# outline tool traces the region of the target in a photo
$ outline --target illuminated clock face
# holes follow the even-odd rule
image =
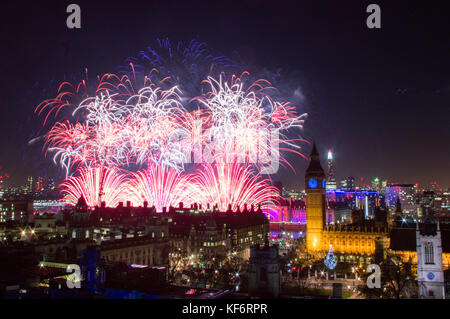
[[[308,181],[308,184],[309,188],[313,189],[317,187],[318,185],[318,183],[316,179],[312,178]]]
[[[435,276],[432,272],[431,272],[427,274],[427,278],[430,280],[433,280]]]

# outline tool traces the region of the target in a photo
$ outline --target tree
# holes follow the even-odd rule
[[[334,255],[333,250],[331,245],[330,244],[330,248],[324,260],[324,263],[326,267],[330,270],[336,269],[335,268],[337,264],[337,260]]]
[[[381,288],[369,288],[367,284],[367,279],[371,273],[365,273],[361,276],[362,282],[358,288],[361,294],[370,299],[400,299],[405,298],[405,299],[417,297],[417,282],[414,274],[412,270],[412,264],[411,260],[404,262],[398,257],[392,254],[388,254],[388,256],[379,264],[381,272]]]

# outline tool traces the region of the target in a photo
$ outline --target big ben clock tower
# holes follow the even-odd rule
[[[320,162],[319,154],[318,153],[314,142],[310,158],[310,163],[306,171],[305,176],[306,202],[306,208],[307,226],[306,237],[307,249],[309,252],[320,251],[322,247],[321,239],[325,221],[325,190],[326,186],[325,179],[325,174]]]

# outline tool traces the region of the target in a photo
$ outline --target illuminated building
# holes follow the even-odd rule
[[[37,234],[46,233],[51,233],[56,232],[57,222],[57,216],[54,214],[36,214],[34,217],[34,229]]]
[[[34,200],[33,203],[33,209],[34,213],[51,213],[55,214],[59,212],[67,205],[65,202],[57,200]]]
[[[435,181],[433,182],[431,182],[430,185],[430,190],[434,192],[438,191],[439,189],[440,191],[440,187],[439,184]]]
[[[428,215],[422,223],[417,223],[405,221],[399,221],[394,223],[389,234],[389,250],[404,261],[410,261],[413,265],[417,265],[420,273],[431,268],[436,269],[439,263],[444,271],[450,268],[450,223],[439,223],[440,236],[437,236],[437,223],[433,221],[432,225],[429,224]],[[436,258],[439,258],[440,250],[442,251],[441,260],[433,260],[433,264],[426,264],[424,247],[427,243],[431,243],[433,248],[433,253]],[[423,280],[428,273],[417,274],[422,278],[418,280]],[[418,227],[421,233],[419,235],[417,229]],[[425,235],[431,233],[431,235]]]
[[[305,176],[307,199],[307,225],[306,240],[308,252],[314,255],[318,254],[323,259],[331,244],[340,261],[344,261],[364,263],[369,263],[373,261],[377,247],[388,247],[389,251],[400,257],[405,262],[411,260],[412,264],[417,264],[416,239],[416,231],[415,226],[409,227],[408,222],[403,219],[393,222],[387,211],[375,205],[374,218],[369,220],[365,216],[365,210],[354,207],[351,212],[351,223],[346,223],[331,225],[325,223],[325,190],[318,181],[324,176],[317,151],[314,146],[311,156],[311,162],[306,172]],[[441,228],[442,240],[442,258],[444,271],[449,268],[450,258],[450,224],[442,224]],[[385,253],[378,253],[377,257]]]
[[[306,205],[304,201],[298,200],[294,200],[291,198],[287,199],[283,199],[279,200],[279,204],[274,208],[266,209],[265,207],[263,210],[266,214],[271,222],[282,222],[298,224],[306,224]]]
[[[28,191],[31,192],[33,191],[33,178],[32,176],[28,176],[27,181],[27,183]]]
[[[380,206],[380,200],[379,195],[377,191],[365,190],[354,190],[350,191],[344,190],[333,190],[335,201],[338,202],[344,202],[348,203],[350,207],[352,207],[364,210],[366,218],[373,218],[375,209],[376,206]]]
[[[36,187],[35,190],[38,191],[43,191],[44,189],[44,178],[42,177],[37,177],[36,183]]]
[[[446,209],[447,213],[450,213],[450,191],[444,191],[442,194],[442,201],[441,208],[445,211]]]
[[[337,224],[343,223],[347,223],[351,222],[351,208],[349,204],[345,202],[338,202],[335,204],[334,211],[334,218],[335,216],[334,222]]]
[[[388,181],[386,180],[385,180],[381,181],[381,183],[380,194],[385,195],[385,189],[388,184]]]
[[[374,178],[371,184],[372,191],[373,190],[374,190],[378,192],[380,191],[381,185],[380,180],[377,176],[376,178]]]
[[[230,207],[226,212],[213,211],[206,212],[202,211],[200,207],[194,205],[191,209],[184,209],[181,203],[178,209],[173,208],[168,210],[172,220],[169,231],[174,247],[178,248],[190,255],[194,255],[199,260],[204,260],[215,255],[221,255],[233,253],[237,256],[244,258],[248,258],[250,254],[250,246],[256,243],[264,243],[264,238],[269,235],[269,220],[259,207],[256,211],[252,206],[249,211],[244,207],[244,211],[232,211]]]
[[[355,181],[354,177],[347,177],[346,179],[342,180],[340,184],[341,184],[341,189],[343,190],[352,191],[350,190],[355,190]]]
[[[417,208],[415,201],[415,189],[413,184],[393,184],[386,186],[385,191],[386,206],[390,208],[395,208],[396,206],[397,198],[399,198],[404,212],[409,213],[415,213]]]
[[[79,260],[81,252],[90,246],[95,245],[101,252],[102,260],[116,262],[123,262],[129,264],[141,264],[151,266],[157,265],[164,266],[168,265],[168,259],[170,246],[168,218],[150,213],[151,208],[144,211],[142,207],[138,208],[124,207],[111,208],[99,207],[95,210],[89,209],[84,200],[80,199],[74,208],[64,212],[64,226],[67,230],[67,236],[44,239],[40,238],[31,243],[34,253],[48,261],[65,262]],[[58,230],[59,221],[54,214],[51,215],[38,215],[35,219],[36,233]],[[113,232],[114,228],[119,232]]]
[[[327,156],[328,168],[326,184],[326,190],[336,190],[337,186],[336,188],[335,172],[333,160],[333,155],[331,149],[327,151],[329,152],[328,153]]]
[[[427,212],[431,211],[432,210],[434,206],[435,194],[433,191],[425,191],[417,195],[416,200],[417,206],[418,204],[417,211],[417,218],[421,218],[427,214]]]
[[[271,222],[279,222],[295,224],[302,225],[306,225],[306,204],[304,200],[295,200],[290,198],[288,199],[283,199],[279,200],[279,204],[275,207],[267,208],[263,208],[263,212],[267,215]],[[326,207],[326,214],[328,222],[333,222],[334,209],[333,204],[335,202],[330,202],[330,207]]]
[[[298,191],[294,190],[285,190],[283,193],[283,197],[288,197],[293,199],[294,200],[303,200],[305,196],[305,193],[303,192]]]
[[[330,243],[336,253],[347,254],[374,255],[375,249],[375,238],[380,237],[386,237],[388,233],[388,227],[387,220],[380,224],[375,223],[375,221],[367,221],[363,219],[357,223],[342,225],[327,225],[325,215],[326,211],[325,202],[325,175],[321,165],[319,155],[314,144],[310,158],[311,160],[305,175],[305,181],[307,197],[307,223],[306,240],[307,250],[312,253],[329,251]]]
[[[426,215],[428,211],[433,211],[437,215],[442,217],[446,217],[450,211],[450,192],[446,191],[438,192],[440,191],[433,192],[435,191],[425,191],[416,194],[417,213],[417,217],[420,218]]]
[[[431,218],[426,218],[423,227],[417,227],[416,232],[417,262],[418,282],[419,291],[418,295],[420,299],[445,299],[444,276],[442,254],[442,246],[441,233],[439,223],[432,223]]]
[[[325,224],[325,203],[326,205],[325,196],[325,174],[321,165],[319,155],[317,151],[315,143],[314,142],[310,158],[310,162],[305,175],[305,185],[307,197],[306,201],[307,205],[307,230],[306,234],[307,250],[310,251],[317,251],[322,249],[322,235]]]
[[[105,242],[100,245],[102,258],[107,261],[117,261],[124,262],[129,265],[134,264],[152,266],[167,266],[169,263],[169,259],[168,255],[169,251],[169,241],[163,237],[158,237],[144,236],[146,237],[128,238],[109,242]]]
[[[33,218],[33,201],[29,200],[13,200],[11,201],[0,201],[0,223],[10,221],[14,221],[23,224],[30,222],[32,222]]]

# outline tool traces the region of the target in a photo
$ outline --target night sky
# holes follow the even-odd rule
[[[0,14],[2,48],[0,52],[2,64],[0,82],[1,119],[0,136],[2,172],[10,173],[12,182],[22,183],[27,174],[40,174],[33,163],[44,157],[40,146],[31,151],[27,143],[39,120],[33,115],[34,103],[55,95],[53,91],[47,96],[39,96],[39,90],[53,80],[59,83],[66,74],[80,74],[86,66],[91,75],[114,71],[117,65],[160,38],[168,37],[174,42],[198,39],[222,54],[231,56],[235,50],[251,68],[263,68],[281,74],[285,88],[300,112],[310,113],[302,135],[309,140],[315,139],[325,164],[326,150],[334,149],[337,180],[350,175],[370,179],[376,176],[393,182],[425,184],[435,180],[443,187],[450,187],[450,17],[442,1],[391,1],[386,3],[379,1],[207,1],[203,2],[181,1],[71,1],[37,1],[30,4],[18,1],[2,3]],[[307,163],[299,158],[288,156],[297,171],[297,175],[286,169],[278,176],[287,187],[303,187],[303,175]],[[66,8],[71,2],[81,5],[82,30],[66,29]],[[366,8],[369,3],[379,3],[382,15],[380,30],[366,28]],[[41,166],[52,167],[51,160],[47,159]],[[302,152],[309,154],[310,146],[306,144]]]

